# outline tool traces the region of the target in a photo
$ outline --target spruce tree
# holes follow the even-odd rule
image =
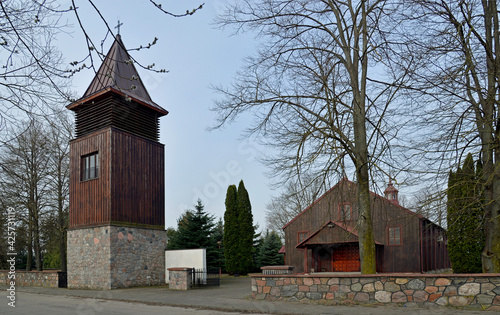
[[[252,263],[253,269],[252,267],[252,272],[260,272],[260,268],[261,266],[259,262],[260,260],[261,249],[263,242],[263,237],[262,232],[257,232],[259,228],[258,224],[254,226],[254,230],[255,232],[253,237],[252,254]]]
[[[224,235],[224,224],[222,218],[219,218],[219,220],[216,224],[214,229],[213,238],[217,246],[217,256],[216,263],[215,267],[220,268],[222,269],[220,270],[226,270],[225,266],[224,251],[224,245],[223,241]]]
[[[239,241],[239,248],[238,250],[239,254],[240,268],[239,272],[244,275],[249,273],[253,267],[253,257],[252,253],[254,232],[253,217],[251,210],[251,205],[248,193],[244,185],[243,181],[240,181],[237,192],[237,206],[238,212],[239,234],[240,234]]]
[[[191,239],[190,224],[191,218],[193,214],[191,210],[186,210],[181,216],[181,217],[177,219],[177,228],[176,232],[172,234],[169,240],[168,245],[168,249],[172,250],[181,249],[186,249],[195,248],[190,239]]]
[[[187,210],[178,220],[178,228],[169,240],[168,249],[195,249],[202,248],[206,249],[206,257],[207,267],[219,267],[218,246],[217,241],[214,236],[214,216],[207,214],[204,210],[204,206],[199,199],[194,210]]]
[[[283,255],[278,253],[281,248],[282,244],[281,240],[279,236],[275,231],[270,231],[272,232],[267,231],[263,239],[262,244],[260,248],[259,263],[259,267],[266,266],[283,265]]]
[[[224,254],[226,266],[226,271],[230,274],[237,274],[240,268],[239,261],[239,253],[238,255],[239,243],[238,239],[239,237],[238,210],[237,199],[237,189],[235,185],[230,185],[227,190],[225,204],[226,209],[224,216],[224,238],[223,240]]]
[[[484,247],[484,221],[482,217],[483,211],[481,207],[479,185],[478,181],[480,177],[481,167],[480,162],[475,170],[473,156],[469,153],[466,158],[462,168],[459,167],[456,172],[451,171],[449,176],[448,189],[448,203],[447,210],[448,214],[447,218],[448,226],[448,252],[454,273],[478,273],[482,272],[481,253]]]

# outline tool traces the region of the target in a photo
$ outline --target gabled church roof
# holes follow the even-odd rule
[[[81,99],[67,106],[68,109],[74,109],[88,100],[107,92],[114,91],[132,99],[156,111],[162,116],[168,114],[168,112],[152,100],[143,83],[121,39],[121,35],[116,35],[115,40],[94,78]]]
[[[349,180],[344,176],[340,181],[321,196],[310,205],[303,210],[293,218],[282,228],[283,230],[286,228],[301,216],[305,213],[314,209],[314,205],[318,203],[324,198],[325,198],[330,194],[334,193],[334,191],[343,186],[348,185],[350,190],[351,188],[354,193],[357,188],[357,184]],[[374,199],[378,199],[382,200],[387,203],[391,206],[397,207],[404,211],[421,219],[426,219],[422,215],[414,212],[402,206],[397,203],[393,203],[389,200],[371,191],[370,192],[370,196],[374,197]]]

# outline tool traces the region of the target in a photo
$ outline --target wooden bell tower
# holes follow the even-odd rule
[[[169,113],[152,101],[119,35],[115,40],[93,80],[81,99],[67,106],[76,115],[76,138],[70,142],[70,224],[68,234],[68,288],[110,289],[124,287],[162,284],[165,280],[165,268],[164,253],[166,242],[164,207],[164,145],[159,142],[159,118]]]

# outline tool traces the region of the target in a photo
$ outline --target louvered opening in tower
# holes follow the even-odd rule
[[[159,117],[158,113],[143,106],[133,101],[127,101],[117,95],[110,95],[101,99],[92,101],[86,104],[80,106],[75,110],[76,114],[76,137],[78,138],[103,128],[110,127],[115,127],[127,132],[155,141],[159,141]]]

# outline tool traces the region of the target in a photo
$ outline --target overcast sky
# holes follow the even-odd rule
[[[219,30],[212,25],[213,19],[229,0],[207,1],[203,9],[192,16],[181,18],[169,17],[159,11],[148,1],[95,1],[110,26],[116,26],[119,19],[123,24],[120,31],[124,44],[129,50],[152,41],[155,37],[159,38],[157,45],[148,50],[128,52],[143,65],[155,63],[156,67],[168,70],[169,74],[158,74],[137,69],[154,102],[168,110],[170,114],[160,119],[160,142],[165,144],[166,176],[165,181],[165,195],[166,227],[176,227],[176,220],[187,208],[191,208],[199,197],[205,205],[206,211],[218,217],[223,217],[225,193],[229,184],[238,184],[242,178],[251,198],[254,223],[258,223],[261,229],[265,227],[265,205],[280,191],[271,190],[269,178],[264,173],[268,170],[255,159],[262,149],[251,139],[241,139],[241,131],[249,123],[243,119],[222,130],[206,131],[215,121],[215,114],[209,110],[219,96],[210,88],[211,83],[229,85],[243,62],[243,58],[254,51],[257,42],[252,35],[231,36],[232,30]],[[68,13],[64,17],[70,24],[74,24],[73,33],[61,35],[58,44],[68,63],[85,57],[85,43],[82,33]],[[105,37],[107,29],[86,1],[77,1],[84,26],[94,40],[98,42]],[[77,98],[81,97],[93,78],[93,72],[89,70],[74,76],[73,83]],[[162,1],[164,9],[179,13],[198,6],[202,1]],[[103,46],[105,54],[113,42],[109,37]],[[69,7],[70,2],[63,2],[62,8]]]

